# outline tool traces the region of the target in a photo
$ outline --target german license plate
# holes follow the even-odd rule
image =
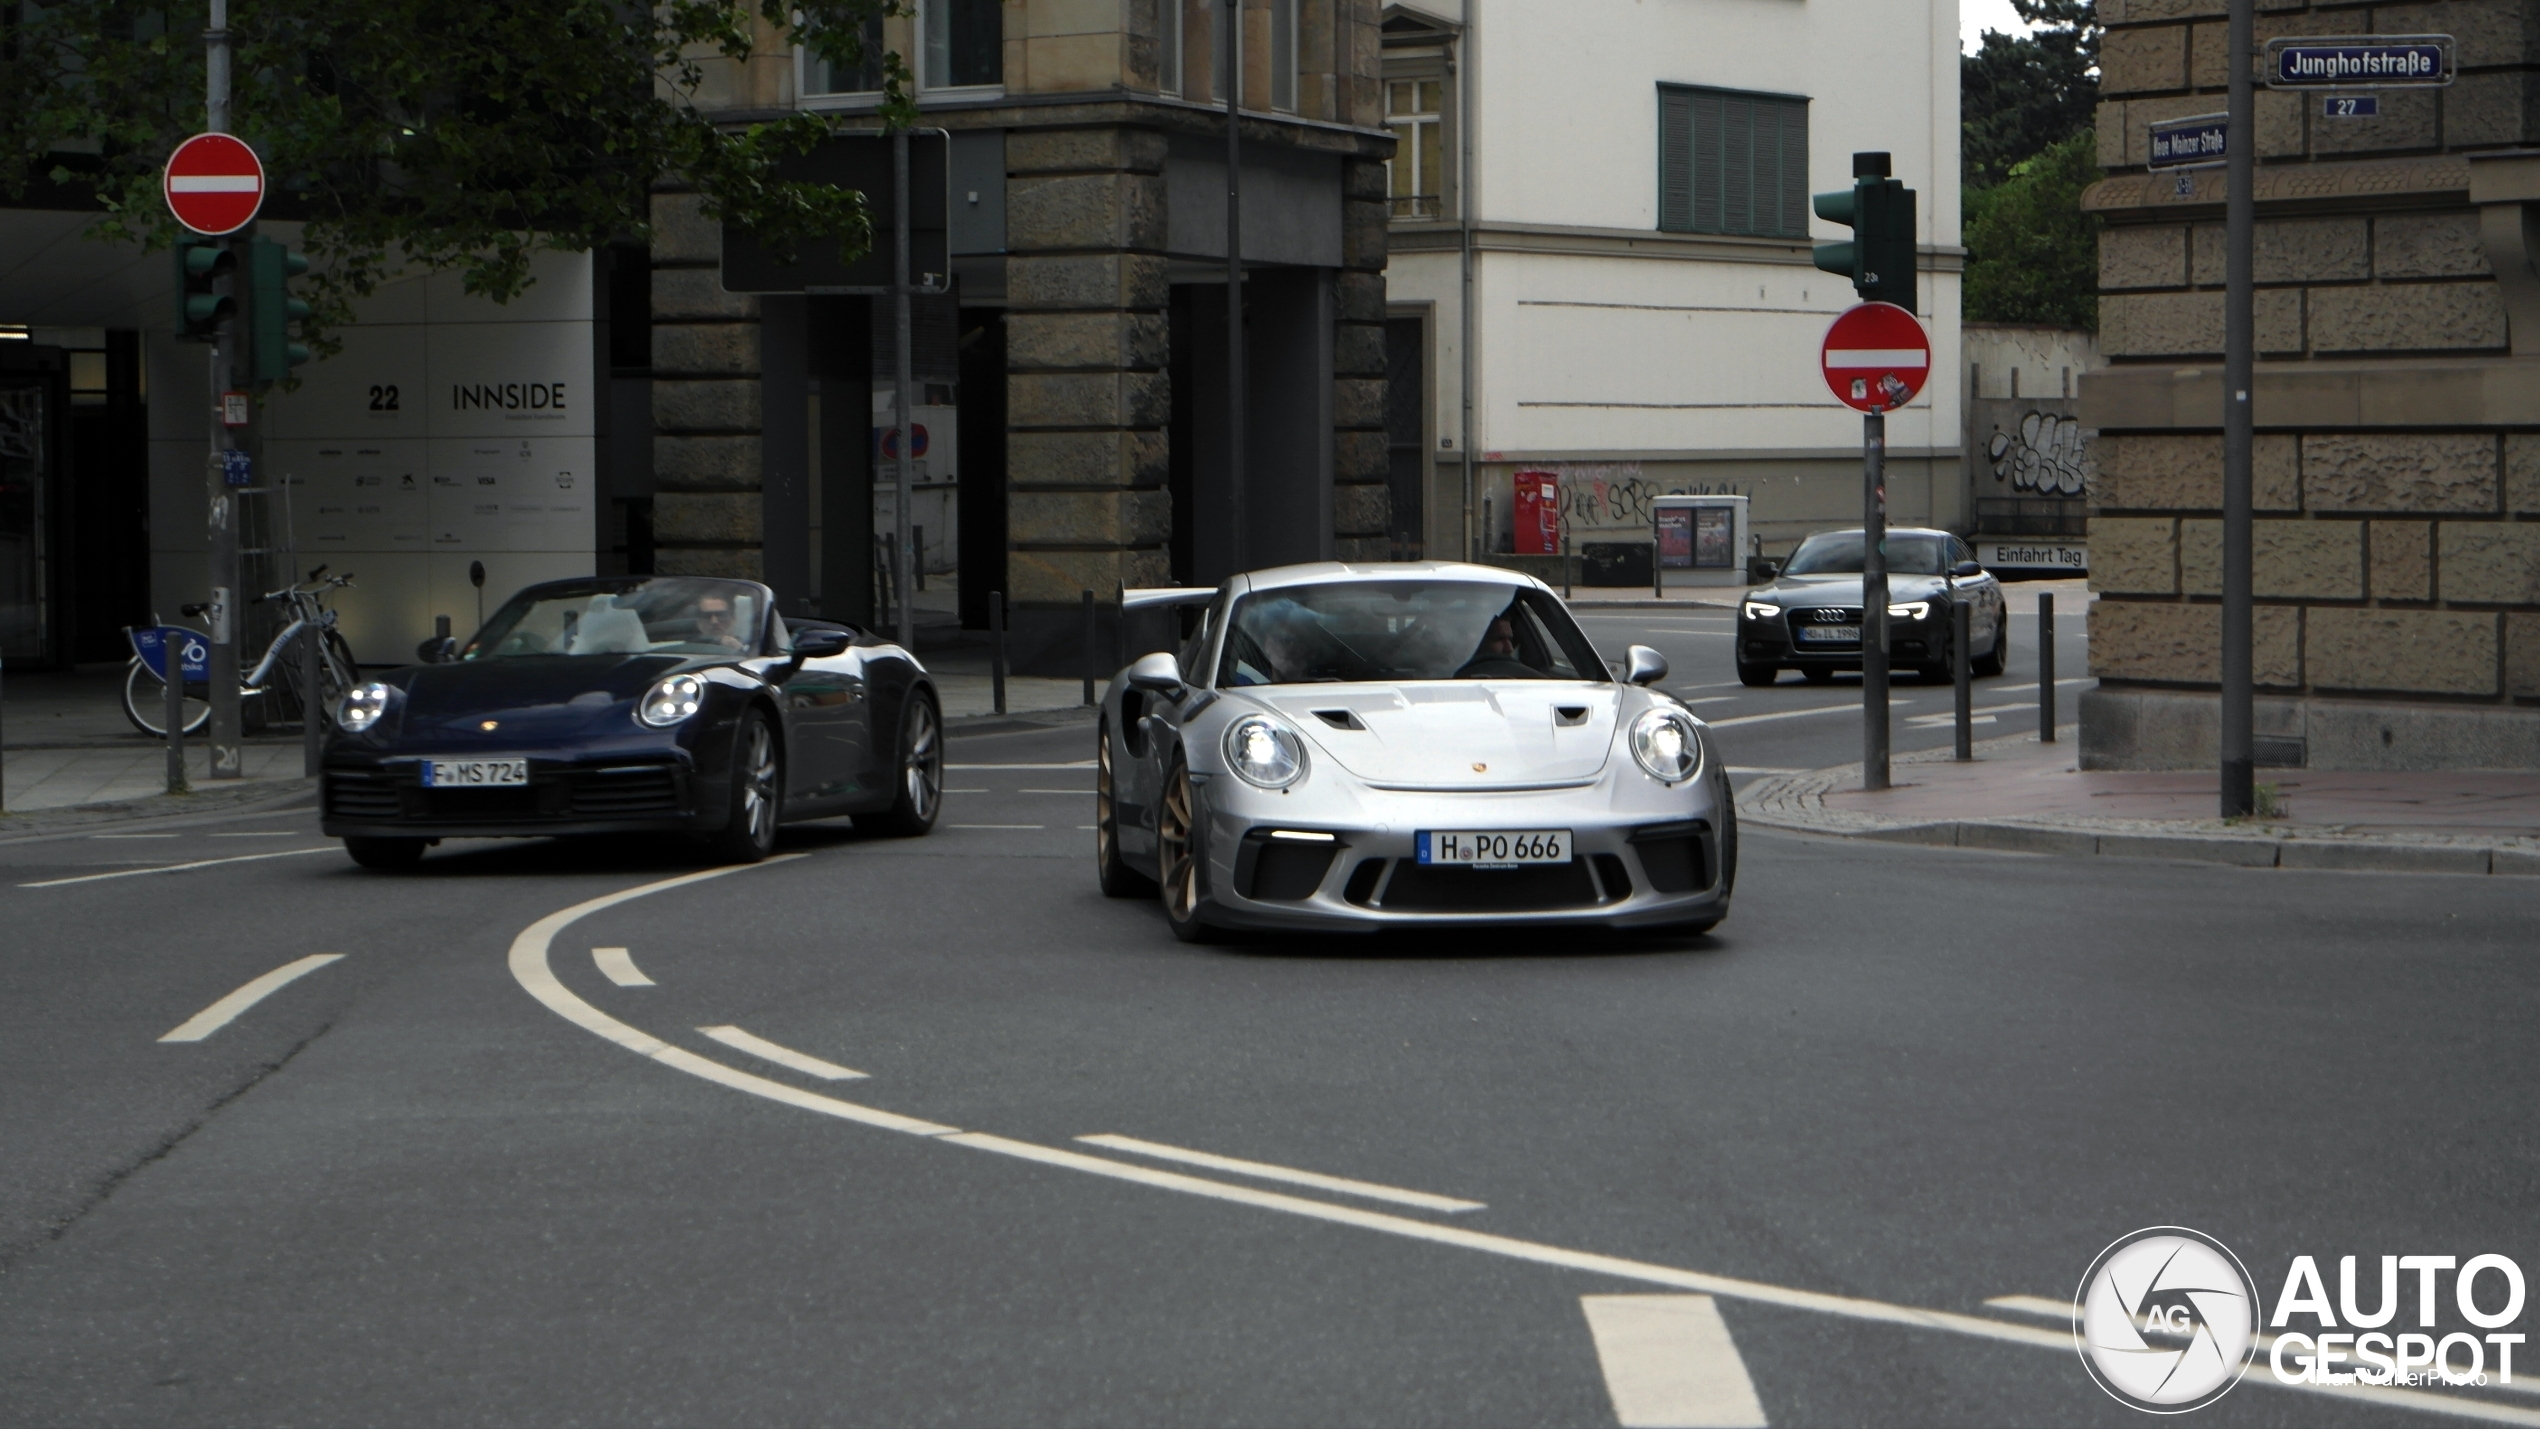
[[[423,765],[423,784],[428,787],[448,788],[520,786],[528,783],[528,761],[524,756],[449,760],[426,760]]]
[[[1421,831],[1417,833],[1418,862],[1423,865],[1487,867],[1512,867],[1529,864],[1566,864],[1572,861],[1572,835],[1570,830],[1520,830],[1512,831]]]
[[[1836,626],[1804,626],[1797,629],[1797,636],[1802,643],[1834,642],[1857,642],[1861,637],[1861,628],[1857,625],[1840,625]]]

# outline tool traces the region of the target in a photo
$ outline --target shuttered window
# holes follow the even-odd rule
[[[1807,99],[1685,86],[1661,85],[1659,89],[1659,228],[1663,231],[1806,237],[1808,196]]]

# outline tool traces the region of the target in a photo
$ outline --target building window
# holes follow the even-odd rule
[[[1270,63],[1272,108],[1281,112],[1295,112],[1298,106],[1298,22],[1299,0],[1271,0],[1270,11],[1271,28]]]
[[[1659,229],[1663,231],[1801,238],[1807,236],[1808,194],[1807,99],[1663,84],[1659,88]]]
[[[1397,79],[1388,81],[1386,122],[1398,142],[1394,157],[1387,161],[1391,217],[1397,219],[1434,219],[1443,215],[1442,81],[1437,79]]]
[[[923,66],[919,81],[924,88],[946,88],[996,86],[1002,83],[1002,0],[923,0],[921,11],[923,34]]]
[[[882,64],[885,48],[882,18],[875,16],[864,21],[861,66],[850,70],[808,54],[803,55],[801,92],[805,95],[838,95],[877,93],[882,87]]]
[[[1183,7],[1186,0],[1155,0],[1157,11],[1158,88],[1162,94],[1178,96],[1183,93]]]

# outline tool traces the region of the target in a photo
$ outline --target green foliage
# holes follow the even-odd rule
[[[2080,209],[2081,192],[2102,176],[2096,162],[2096,134],[2086,129],[2015,165],[2003,184],[1965,194],[1963,232],[1969,257],[1964,276],[1963,316],[1970,321],[2034,324],[2097,329],[2097,218]]]
[[[1961,55],[1962,179],[1967,190],[2003,183],[2014,166],[2092,124],[2098,96],[2097,58],[2101,32],[2093,0],[2012,0],[2023,20],[2042,27],[2020,37],[1987,30],[1976,53]]]
[[[845,69],[861,65],[868,21],[910,9],[905,0],[667,0],[647,6],[599,0],[231,0],[232,129],[258,148],[274,195],[308,216],[304,245],[319,266],[308,282],[310,346],[331,353],[324,331],[350,320],[353,301],[402,271],[459,269],[467,291],[505,302],[526,288],[537,250],[584,251],[618,238],[647,238],[650,188],[674,176],[702,193],[708,215],[740,224],[780,251],[804,241],[835,241],[849,261],[870,249],[871,223],[863,194],[778,178],[780,160],[807,151],[834,131],[830,117],[802,112],[726,129],[698,111],[708,58],[747,59],[757,22]],[[103,205],[111,233],[163,248],[181,236],[161,197],[160,171],[173,145],[205,127],[205,57],[198,2],[170,10],[157,0],[59,0],[44,6],[11,6],[0,41],[13,57],[10,102],[0,106],[0,190],[17,199],[42,178]],[[904,62],[884,57],[886,124],[914,122]]]

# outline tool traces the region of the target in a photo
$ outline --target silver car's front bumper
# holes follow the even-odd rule
[[[1445,793],[1377,790],[1334,779],[1323,790],[1263,791],[1225,774],[1194,782],[1203,817],[1207,880],[1203,916],[1212,923],[1235,928],[1361,930],[1406,926],[1513,924],[1640,928],[1715,921],[1728,909],[1722,781],[1710,773],[1669,790],[1632,769],[1609,769],[1593,784],[1565,789]],[[1419,831],[1568,829],[1572,836],[1572,863],[1492,869],[1425,868],[1416,861]],[[1330,835],[1330,842],[1276,835]]]

